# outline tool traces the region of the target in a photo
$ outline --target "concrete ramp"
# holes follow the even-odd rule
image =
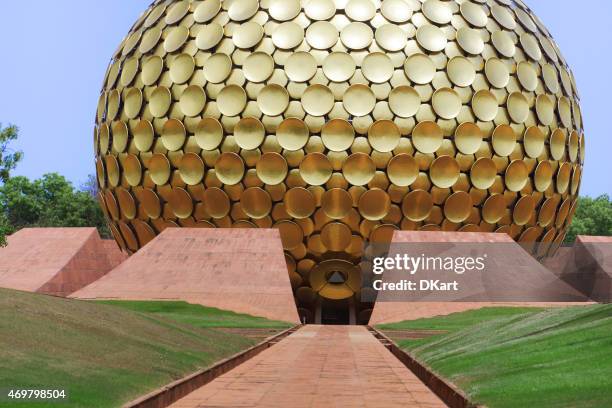
[[[549,307],[587,304],[586,297],[560,279],[542,265],[518,244],[507,235],[495,233],[441,232],[395,231],[389,255],[394,251],[394,244],[414,244],[419,251],[427,244],[462,244],[466,250],[473,247],[473,254],[478,252],[479,248],[486,248],[489,265],[506,270],[510,281],[517,282],[516,286],[508,290],[518,294],[523,292],[534,301],[494,301],[477,300],[477,294],[454,301],[440,301],[424,298],[419,301],[380,301],[380,296],[376,301],[369,324],[373,325],[425,318],[493,306],[518,306]],[[497,287],[486,281],[484,286],[491,285],[486,289],[492,294],[503,295],[507,288]],[[568,300],[560,302],[551,299],[559,293],[566,295]]]
[[[73,294],[72,297],[86,299],[179,300],[289,322],[299,322],[298,315],[290,283],[279,231],[275,229],[212,229],[168,228],[139,251],[100,280]]]
[[[111,246],[101,239],[95,228],[25,228],[8,237],[8,245],[0,250],[0,287],[61,296],[66,296],[88,285],[107,273],[125,258],[116,245]]]

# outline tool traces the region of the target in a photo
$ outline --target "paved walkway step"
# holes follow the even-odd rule
[[[381,408],[402,407],[424,408],[445,407],[444,403],[433,393],[395,357],[363,326],[330,326],[308,325],[251,359],[173,404],[172,408],[264,407],[268,408],[309,407],[341,408],[364,407]]]

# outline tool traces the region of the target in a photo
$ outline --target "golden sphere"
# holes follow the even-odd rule
[[[354,276],[365,242],[389,240],[395,229],[498,232],[510,234],[516,241],[561,243],[574,213],[584,157],[584,136],[578,96],[573,75],[547,29],[521,0],[205,0],[157,1],[140,17],[114,55],[104,81],[96,115],[95,148],[101,203],[118,244],[129,252],[135,252],[166,227],[279,227],[292,275],[296,293],[314,290],[327,299],[351,298],[359,289]],[[336,283],[326,284],[333,274]],[[299,305],[307,310],[311,301]]]

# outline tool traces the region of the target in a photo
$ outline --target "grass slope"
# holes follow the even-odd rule
[[[466,391],[473,401],[495,408],[516,407],[612,407],[612,312],[612,305],[594,305],[544,310],[489,308],[441,317],[381,326],[381,329],[426,329],[449,330],[449,333],[417,341],[405,340],[399,345],[410,350],[419,359]]]
[[[274,328],[283,329],[291,327],[290,323],[268,320],[261,317],[255,317],[200,305],[192,304],[180,301],[96,301],[96,303],[105,304],[118,307],[129,310],[148,314],[166,318],[197,327],[206,328]]]
[[[250,319],[255,327],[265,324],[262,319],[218,311],[200,310],[203,316],[212,315],[206,324],[197,324],[196,308],[174,303],[175,308],[170,314],[143,313],[98,303],[58,298],[4,289],[0,289],[0,388],[66,389],[69,395],[69,402],[60,405],[68,407],[115,407],[200,368],[208,366],[253,344],[253,340],[212,329],[213,322],[226,321],[247,326]],[[58,405],[51,403],[18,403],[18,407],[52,407]],[[180,318],[182,308],[189,311],[184,318]],[[0,406],[7,401],[0,399]],[[161,309],[169,305],[165,303]]]

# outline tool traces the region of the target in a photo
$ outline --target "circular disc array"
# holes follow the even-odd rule
[[[562,241],[573,216],[581,179],[585,145],[579,99],[573,75],[547,29],[521,0],[158,0],[139,18],[113,56],[103,84],[96,114],[94,139],[100,201],[115,239],[124,250],[134,253],[167,227],[236,228],[278,228],[281,232],[292,285],[304,315],[311,312],[317,296],[339,299],[360,295],[354,267],[361,259],[364,242],[388,242],[396,230],[505,232],[518,241],[541,242],[539,256]]]

